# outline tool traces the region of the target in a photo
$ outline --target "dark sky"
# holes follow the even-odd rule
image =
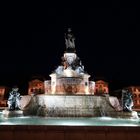
[[[88,7],[56,8],[47,8],[37,7],[28,11],[27,9],[19,6],[17,9],[11,8],[3,11],[3,16],[1,22],[3,23],[2,28],[2,35],[0,45],[0,53],[1,51],[0,60],[1,64],[0,75],[0,84],[11,86],[15,84],[22,86],[27,84],[27,81],[34,75],[42,75],[48,79],[51,72],[60,64],[63,53],[65,49],[64,33],[68,27],[71,27],[76,38],[76,46],[77,54],[81,59],[85,67],[85,69],[91,76],[91,81],[99,77],[104,77],[109,83],[111,88],[114,89],[129,85],[140,85],[140,53],[138,49],[140,45],[139,40],[140,39],[138,18],[136,6],[121,7],[119,2],[114,4],[108,5],[101,7],[92,6]]]

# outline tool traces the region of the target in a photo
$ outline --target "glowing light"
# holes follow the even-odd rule
[[[85,126],[87,124],[81,121],[75,122],[77,121],[64,121],[66,122],[62,122],[61,125],[72,126]]]
[[[85,94],[90,94],[89,91],[89,87],[87,85],[85,88]]]
[[[104,120],[113,120],[113,118],[109,117],[102,117],[99,119]]]
[[[51,91],[52,89],[52,94],[55,94],[55,88],[56,90],[55,86],[52,86],[52,87]]]
[[[74,71],[71,69],[68,69],[64,70],[64,73],[66,77],[72,77],[76,75]]]

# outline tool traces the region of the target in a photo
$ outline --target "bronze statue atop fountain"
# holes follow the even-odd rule
[[[67,32],[65,34],[65,42],[66,48],[66,52],[70,52],[69,53],[71,52],[74,53],[75,51],[75,38],[72,32],[71,28],[68,28]]]

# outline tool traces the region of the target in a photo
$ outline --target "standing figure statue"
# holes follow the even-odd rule
[[[8,106],[9,110],[19,110],[20,108],[20,101],[21,97],[19,91],[18,93],[19,88],[17,87],[13,87],[11,92],[9,94],[8,102]]]
[[[75,50],[75,39],[73,34],[71,28],[68,28],[67,34],[66,32],[65,35],[65,41],[66,47],[66,51],[70,52],[74,52]]]
[[[123,111],[128,112],[132,112],[133,103],[132,94],[129,90],[125,89],[123,89],[122,92],[122,99]]]

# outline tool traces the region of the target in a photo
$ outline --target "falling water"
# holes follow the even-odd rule
[[[100,113],[102,117],[106,116],[106,114],[104,108],[99,108]]]
[[[123,117],[123,113],[119,111],[117,112],[114,107],[110,105],[109,101],[107,101],[105,97],[97,96],[91,96],[69,95],[71,96],[65,95],[41,95],[36,97],[38,97],[38,99],[36,100],[32,100],[31,105],[28,106],[24,112],[26,111],[27,113],[27,115],[32,115],[32,112],[36,111],[36,113],[34,113],[38,116],[55,117],[98,117],[102,116],[119,117]],[[133,117],[133,114],[129,113],[130,114],[125,114],[126,117]],[[116,100],[116,98],[113,99]]]

